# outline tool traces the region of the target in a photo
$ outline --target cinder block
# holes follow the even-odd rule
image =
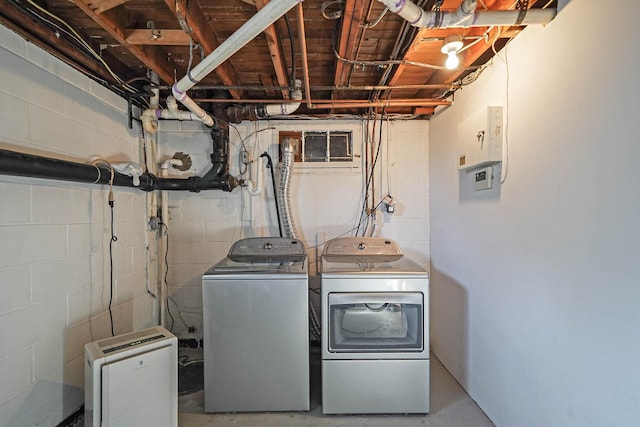
[[[0,295],[3,295],[0,299],[0,315],[14,311],[27,306],[30,304],[30,273],[27,267],[13,269],[0,271]]]
[[[5,242],[11,242],[11,244],[0,245],[0,269],[2,269],[59,259],[65,256],[66,250],[66,227],[63,225],[34,225],[32,226],[18,226],[0,227],[0,241]]]
[[[0,383],[0,402],[4,402],[24,391],[31,383],[32,373],[32,348],[29,347],[0,359],[0,372],[3,379]]]

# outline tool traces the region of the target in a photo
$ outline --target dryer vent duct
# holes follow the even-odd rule
[[[279,190],[277,196],[280,208],[281,222],[283,227],[284,237],[297,238],[296,231],[291,209],[290,196],[290,179],[294,161],[295,149],[297,140],[293,138],[284,138],[281,144],[282,154],[282,165]]]

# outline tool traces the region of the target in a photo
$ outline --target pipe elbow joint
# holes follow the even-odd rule
[[[155,134],[158,129],[158,121],[156,115],[156,109],[145,109],[141,116],[141,121],[144,129],[147,133],[151,134]]]

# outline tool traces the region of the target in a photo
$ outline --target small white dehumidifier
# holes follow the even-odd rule
[[[177,399],[178,395],[177,362],[177,338],[163,327],[158,326],[147,329],[89,343],[85,347],[85,427],[139,427],[143,426],[166,427],[177,427]]]

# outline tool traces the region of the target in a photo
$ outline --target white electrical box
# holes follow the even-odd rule
[[[462,170],[482,167],[502,161],[503,125],[503,108],[499,106],[492,106],[481,109],[460,123],[457,128],[458,144],[458,169]]]
[[[177,427],[177,338],[163,327],[159,326],[90,343],[85,345],[85,427],[138,427],[142,426],[167,427]]]

